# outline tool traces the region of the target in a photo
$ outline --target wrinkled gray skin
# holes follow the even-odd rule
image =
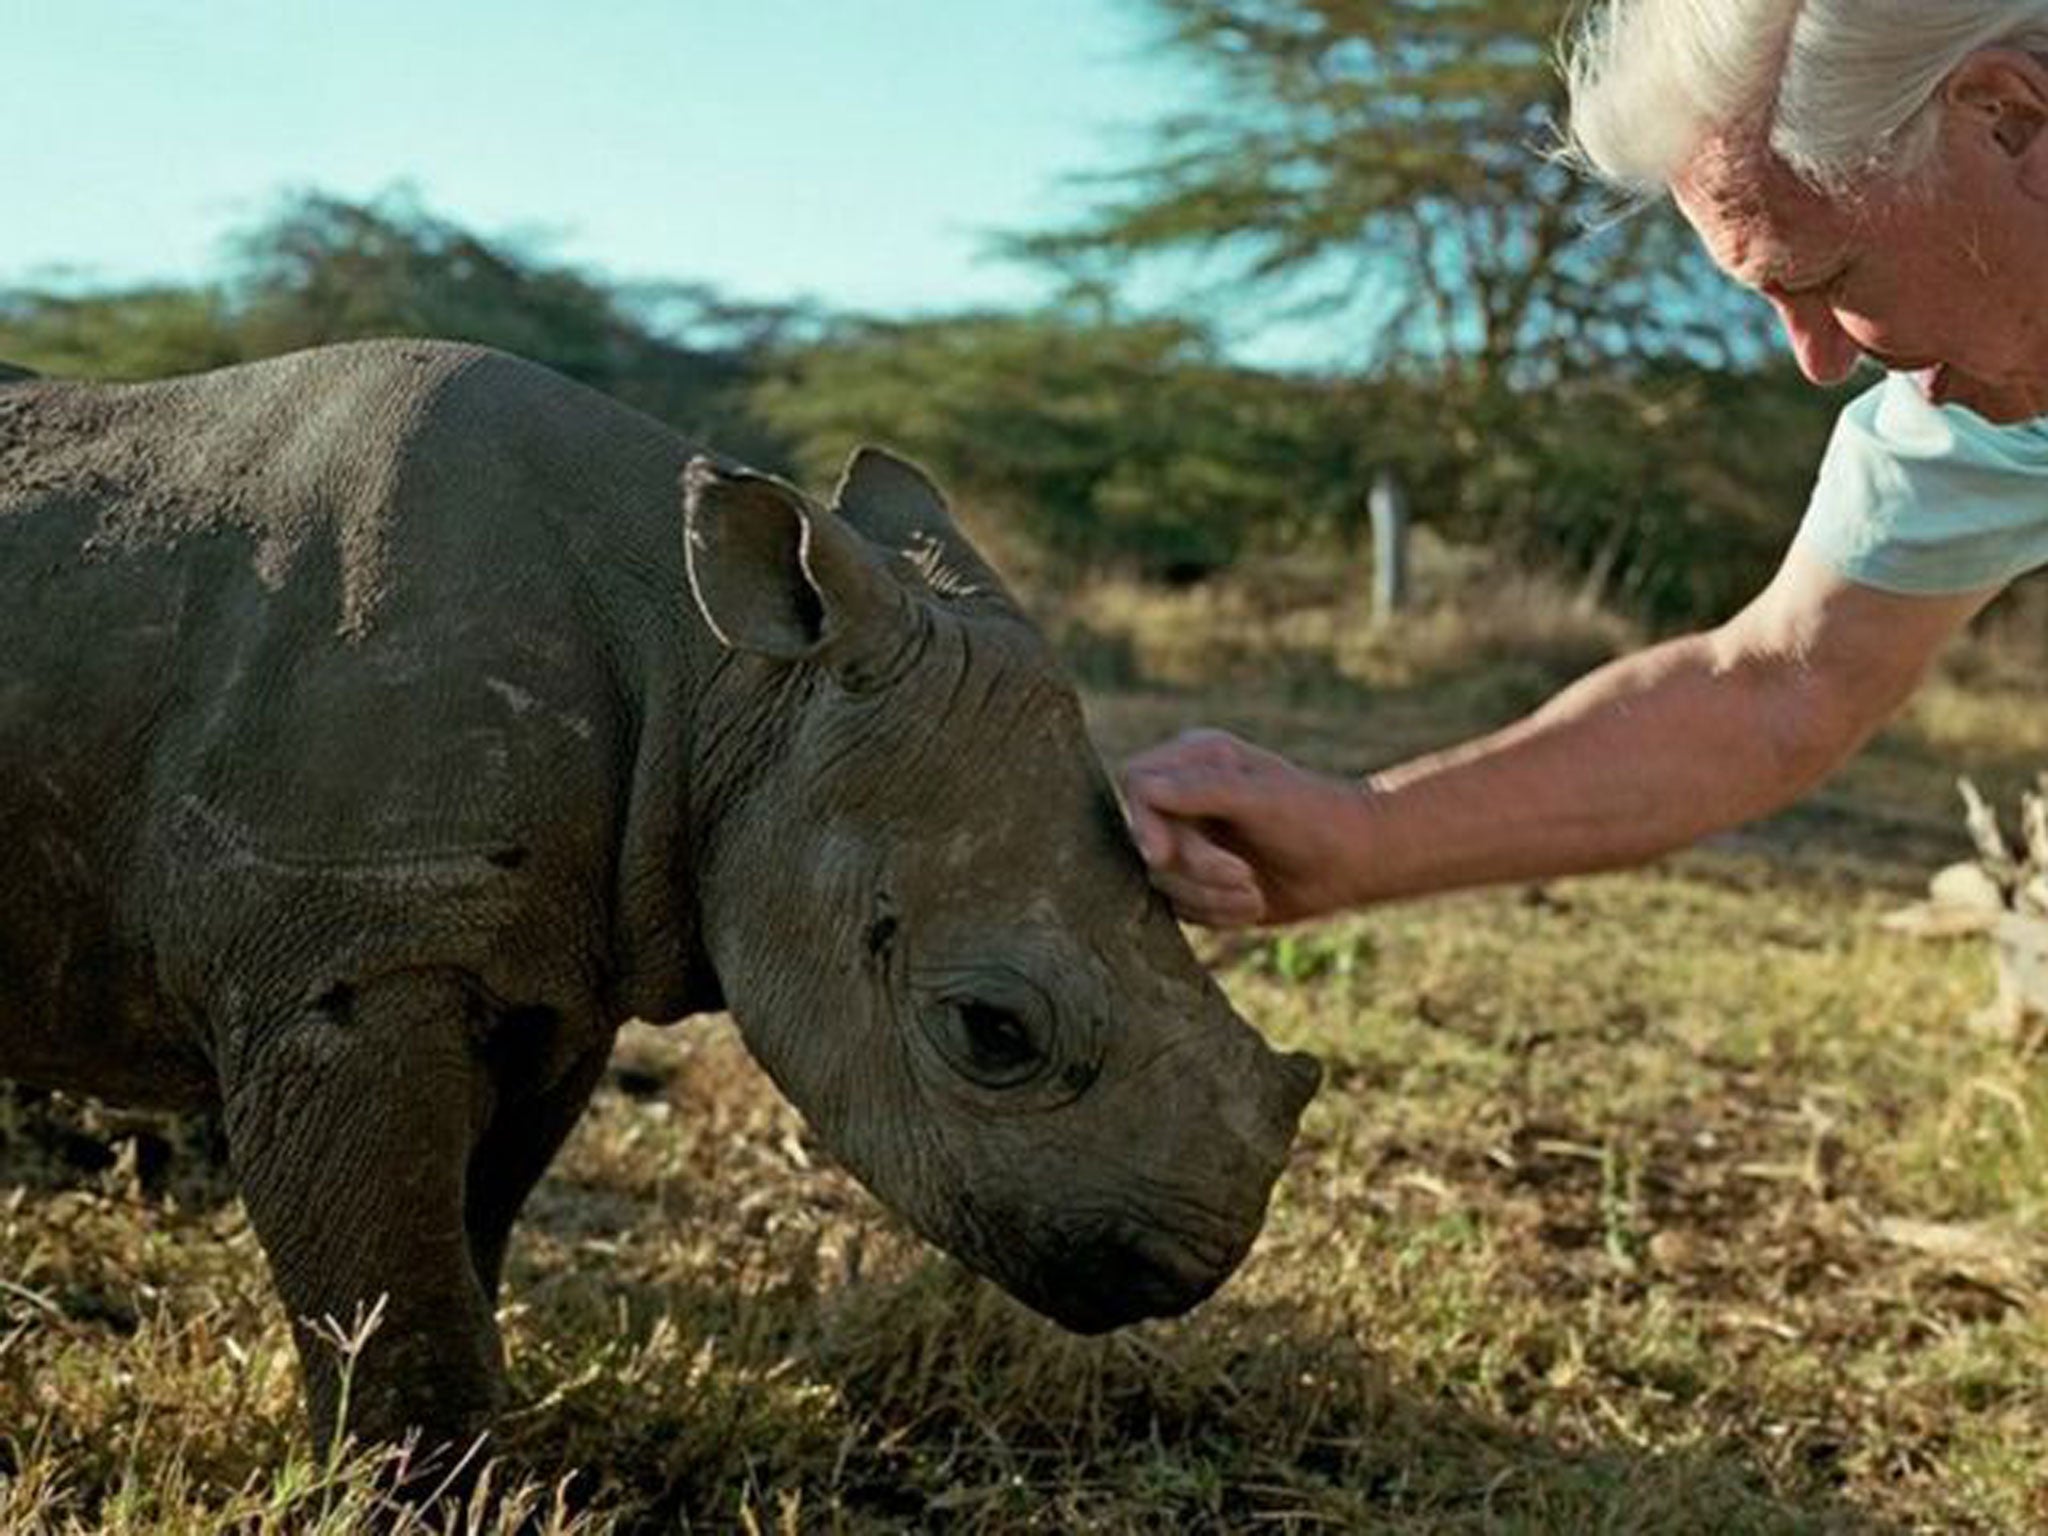
[[[598,1082],[618,1024],[731,1008],[752,1051],[852,1171],[926,1235],[1066,1326],[1089,1331],[1190,1307],[1228,1275],[1252,1241],[1316,1069],[1270,1052],[1227,1006],[1148,887],[1053,658],[914,469],[877,451],[856,455],[829,511],[778,482],[697,459],[655,423],[533,365],[470,347],[397,341],[329,348],[203,376],[121,388],[10,381],[0,395],[0,1075],[144,1105],[219,1106],[241,1191],[297,1329],[316,1429],[337,1427],[333,1356],[304,1324],[385,1298],[385,1317],[352,1382],[349,1427],[371,1436],[464,1437],[484,1423],[502,1388],[493,1303],[511,1220]]]

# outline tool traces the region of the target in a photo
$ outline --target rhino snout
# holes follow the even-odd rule
[[[1147,1319],[1176,1317],[1210,1296],[1236,1268],[1251,1245],[1252,1234],[1226,1241],[1176,1235],[1128,1220],[1109,1220],[1067,1234],[1057,1246],[1059,1257],[1038,1269],[1023,1285],[1012,1287],[1023,1301],[1072,1332],[1093,1335]]]
[[[1253,1035],[1237,1071],[1213,1079],[1185,1108],[1203,1110],[1173,1125],[1174,1150],[1162,1162],[1176,1171],[1170,1182],[1140,1177],[1109,1207],[1021,1218],[1011,1230],[1019,1241],[1000,1256],[990,1270],[1025,1303],[1074,1332],[1097,1333],[1146,1319],[1177,1316],[1204,1300],[1231,1275],[1249,1252],[1263,1221],[1270,1192],[1285,1162],[1300,1115],[1321,1081],[1321,1068],[1311,1056],[1274,1053]]]

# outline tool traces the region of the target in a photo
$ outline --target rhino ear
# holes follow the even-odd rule
[[[959,530],[940,491],[918,466],[875,446],[861,446],[849,457],[834,495],[835,510],[873,543],[910,561],[934,590],[946,596],[988,595],[1011,600],[998,577]]]
[[[727,468],[701,456],[692,459],[682,473],[686,562],[693,596],[709,627],[725,646],[785,661],[828,660],[848,683],[856,686],[875,676],[879,659],[897,658],[922,628],[908,598],[856,532],[831,512],[813,506],[795,488],[773,477]]]

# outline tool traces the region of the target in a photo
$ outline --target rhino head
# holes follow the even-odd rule
[[[1275,1054],[1232,1010],[1149,885],[1068,686],[1043,639],[957,529],[932,483],[904,461],[866,449],[852,459],[829,510],[774,479],[693,460],[683,477],[689,574],[697,605],[723,648],[708,687],[719,729],[701,742],[690,782],[715,786],[697,818],[699,900],[705,944],[749,1048],[853,1173],[929,1238],[1065,1327],[1091,1332],[1188,1309],[1221,1283],[1249,1249],[1319,1068],[1308,1056]]]

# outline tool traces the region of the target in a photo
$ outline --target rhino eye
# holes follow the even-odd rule
[[[942,1052],[956,1069],[983,1086],[999,1088],[1018,1086],[1036,1076],[1045,1064],[1046,1056],[1030,1026],[1021,1015],[998,1005],[971,999],[959,999],[944,1004],[937,1031]]]

